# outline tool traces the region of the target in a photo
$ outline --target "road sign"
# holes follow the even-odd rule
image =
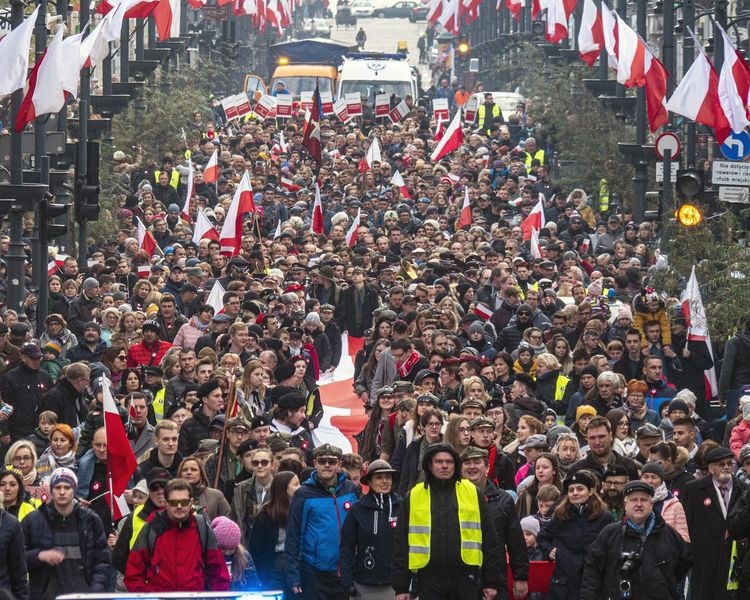
[[[720,186],[718,196],[720,201],[731,203],[737,203],[750,204],[750,188],[744,187],[740,187]]]
[[[681,146],[679,138],[677,134],[673,132],[664,132],[656,139],[655,146],[655,151],[659,159],[662,160],[667,151],[671,151],[671,158],[674,159],[679,155]]]
[[[713,185],[720,185],[741,186],[750,187],[750,163],[741,163],[716,160],[712,162],[711,180]]]
[[[664,166],[663,162],[656,162],[655,165],[655,177],[656,182],[664,182]],[[677,172],[679,168],[679,161],[674,161],[676,162],[671,162],[670,173],[670,179],[672,183],[676,183],[677,179]]]
[[[738,133],[732,132],[730,135],[720,147],[721,152],[726,159],[737,161],[742,160],[750,154],[750,135],[745,131]]]

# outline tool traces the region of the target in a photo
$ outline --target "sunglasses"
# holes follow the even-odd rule
[[[159,483],[155,483],[151,485],[148,487],[149,491],[153,492],[164,489],[165,488],[165,484]]]
[[[182,499],[178,500],[174,499],[170,499],[166,502],[172,507],[187,507],[191,504],[191,500],[189,499]]]
[[[270,460],[266,459],[261,459],[263,460],[252,460],[250,464],[254,467],[258,467],[260,466],[265,467],[269,465],[270,464]]]
[[[338,464],[340,459],[336,458],[318,458],[314,460],[319,464],[325,466],[334,466]]]

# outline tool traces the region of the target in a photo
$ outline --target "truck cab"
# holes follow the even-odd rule
[[[368,53],[347,53],[339,70],[338,97],[342,98],[349,93],[357,92],[372,106],[374,106],[375,96],[380,93],[385,93],[403,100],[409,94],[415,101],[419,96],[419,80],[417,70],[409,65],[408,59],[402,54]]]

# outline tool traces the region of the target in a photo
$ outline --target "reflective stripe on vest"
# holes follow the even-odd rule
[[[527,169],[531,167],[531,164],[534,159],[538,159],[541,165],[545,164],[544,163],[545,157],[545,151],[542,149],[538,149],[533,155],[527,154],[525,162],[525,165]]]
[[[557,402],[562,402],[569,380],[566,376],[560,374],[557,378],[556,383],[554,400]]]
[[[133,550],[132,549],[135,543],[140,532],[146,523],[147,521],[140,517],[140,513],[144,510],[144,503],[135,508],[133,512],[132,525],[132,533],[129,542],[129,549]]]
[[[467,566],[482,566],[482,535],[478,493],[476,487],[468,481],[461,480],[456,483],[455,488],[457,501],[461,543],[461,559]],[[409,566],[410,571],[416,571],[428,565],[430,558],[431,536],[432,523],[430,490],[422,484],[418,484],[410,491],[410,511],[408,528]]]
[[[175,168],[171,172],[170,178],[169,185],[176,189],[177,189],[179,185],[180,177],[179,173]],[[155,181],[158,183],[160,177],[161,171],[155,171],[154,174]]]

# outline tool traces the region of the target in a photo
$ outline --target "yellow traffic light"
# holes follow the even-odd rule
[[[703,220],[703,212],[696,206],[689,203],[682,204],[676,211],[675,215],[678,222],[685,227],[692,227],[698,225]]]
[[[469,44],[466,42],[460,42],[458,46],[458,51],[460,54],[464,54],[468,53],[469,49]]]

